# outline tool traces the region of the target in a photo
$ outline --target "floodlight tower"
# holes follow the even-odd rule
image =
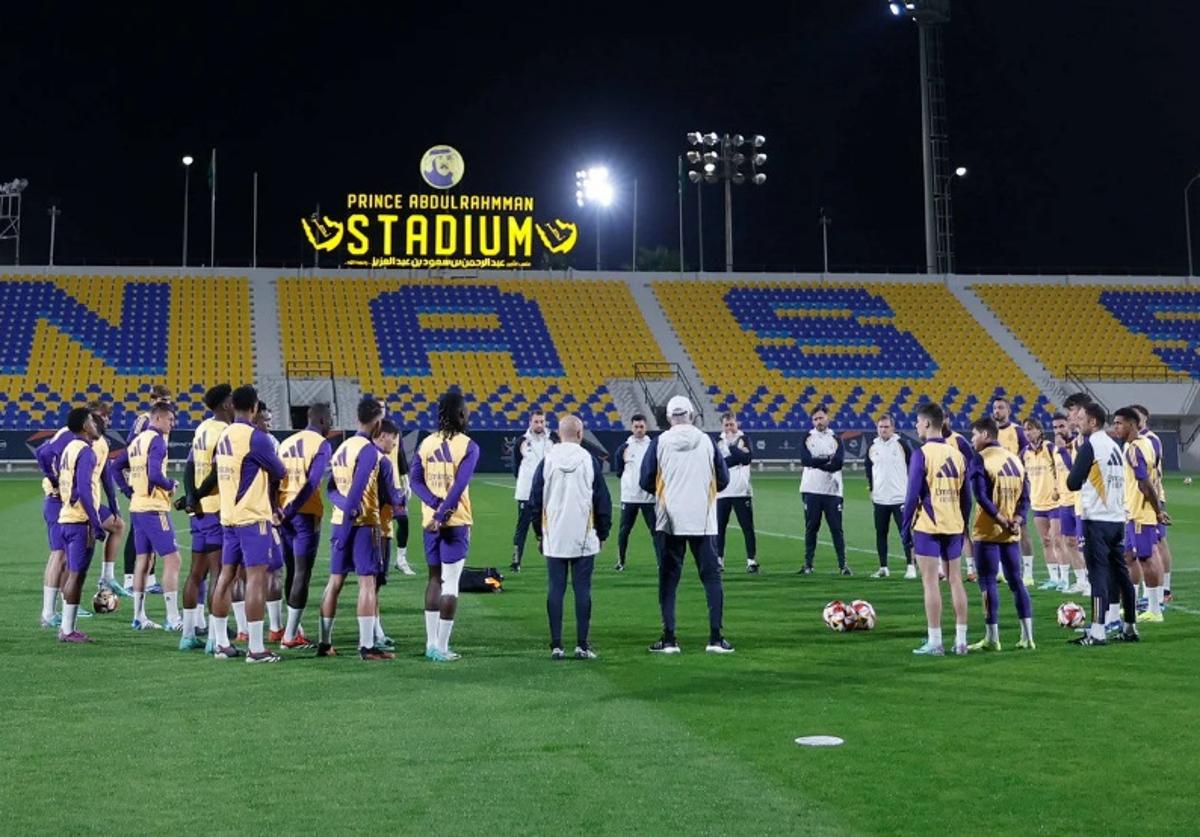
[[[691,132],[686,135],[688,143],[694,147],[687,152],[687,161],[693,165],[701,165],[700,169],[689,170],[688,175],[691,182],[709,184],[723,181],[725,206],[725,271],[731,273],[733,269],[732,215],[732,185],[741,185],[748,179],[755,185],[763,185],[766,181],[766,174],[759,170],[767,164],[767,155],[761,151],[766,141],[763,135],[754,135],[750,139],[741,134],[724,134]],[[749,177],[739,168],[748,161],[750,165]],[[749,155],[740,151],[744,147],[748,147]],[[702,147],[709,150],[701,151]]]
[[[576,174],[576,202],[579,207],[590,205],[594,206],[596,211],[596,270],[601,271],[600,229],[601,211],[612,205],[615,197],[615,190],[607,168],[603,166],[592,166],[585,170],[579,170]]]
[[[953,264],[953,234],[950,186],[952,174],[949,161],[944,69],[942,50],[942,26],[950,21],[950,0],[908,0],[904,2],[889,2],[888,6],[894,16],[906,16],[917,23],[921,66],[921,94],[924,182],[925,239],[927,273],[950,274]]]
[[[15,243],[14,265],[20,266],[21,210],[21,194],[28,186],[28,180],[23,178],[17,178],[11,181],[0,184],[0,241],[13,239]]]

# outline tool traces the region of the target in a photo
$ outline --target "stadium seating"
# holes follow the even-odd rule
[[[807,426],[809,412],[817,403],[824,405],[836,426],[846,429],[873,427],[876,417],[884,412],[910,417],[920,402],[933,399],[946,407],[957,427],[977,416],[985,403],[997,394],[1010,397],[1018,414],[1048,419],[1046,398],[945,287],[935,284],[896,284],[842,285],[795,282],[741,283],[698,281],[662,281],[653,286],[675,330],[720,409],[734,412],[747,429],[786,429]]]
[[[1055,376],[1063,376],[1068,366],[1086,374],[1118,365],[1138,368],[1137,377],[1177,379],[1200,376],[1200,291],[1144,286],[1100,286],[1008,284],[1004,285],[979,284],[972,289]]]
[[[630,375],[635,361],[662,361],[662,356],[625,283],[618,281],[422,281],[281,278],[278,283],[282,354],[285,365],[331,362],[336,375],[358,378],[362,390],[385,400],[391,413],[406,427],[433,427],[432,403],[450,386],[459,386],[472,410],[472,426],[483,429],[523,428],[530,408],[577,412],[590,429],[621,427],[621,418],[605,382]]]
[[[203,419],[205,381],[254,379],[248,279],[53,275],[44,277],[0,275],[0,428],[56,427],[63,424],[70,407],[100,396],[113,402],[113,426],[125,428],[144,406],[151,384],[164,383],[177,394],[180,427],[191,427]]]

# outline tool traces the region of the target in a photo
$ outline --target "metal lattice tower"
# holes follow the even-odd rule
[[[934,23],[920,25],[920,37],[924,43],[923,86],[928,105],[926,115],[927,124],[926,143],[930,161],[928,177],[932,191],[934,239],[933,246],[932,273],[945,274],[953,273],[953,225],[951,195],[951,179],[953,175],[950,164],[944,68],[942,44],[942,25]]]
[[[15,241],[14,262],[15,266],[20,264],[21,212],[21,194],[28,182],[20,178],[8,183],[0,183],[0,242],[11,240]]]

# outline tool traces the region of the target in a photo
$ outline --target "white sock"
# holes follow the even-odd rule
[[[407,563],[407,548],[396,546],[396,558],[397,562],[402,564]]]
[[[194,608],[195,614],[194,623],[197,627],[205,624],[205,607],[203,601]]]
[[[297,609],[289,606],[285,629],[284,640],[289,642],[295,639],[300,628],[300,623],[303,613],[303,609]]]
[[[123,586],[128,590],[133,588],[133,574],[124,574],[124,582]]]
[[[115,562],[110,562],[106,561],[102,563],[101,580],[111,580],[115,578],[114,572],[115,568]]]
[[[195,632],[195,613],[194,609],[188,608],[183,609],[182,624],[182,636],[187,639],[194,638]]]
[[[243,600],[242,602],[232,602],[232,608],[234,613],[238,634],[246,634],[248,631],[245,610],[245,604]]]
[[[933,646],[942,646],[943,644],[942,632],[940,627],[935,628],[927,628],[927,639],[929,644]]]
[[[1034,570],[1034,557],[1031,553],[1030,555],[1023,555],[1022,559],[1023,577],[1032,577]]]
[[[437,628],[437,648],[444,653],[449,652],[449,642],[452,630],[454,624],[454,620],[444,620],[439,617]]]
[[[985,627],[985,635],[987,640],[991,642],[999,642],[999,628],[998,624],[987,624]]]
[[[1172,573],[1169,571],[1163,573],[1163,589],[1167,591],[1171,591],[1171,577]]]
[[[270,631],[275,632],[279,631],[281,627],[282,600],[267,600],[266,605],[268,615]]]
[[[424,610],[427,640],[426,645],[427,650],[437,648],[437,633],[439,618],[439,611],[435,610]]]
[[[214,648],[220,648],[229,647],[231,643],[228,638],[228,617],[218,617],[214,615],[210,615],[210,636],[213,641]]]
[[[42,619],[49,620],[53,618],[55,611],[55,605],[56,599],[59,593],[59,588],[55,587],[49,587],[43,586],[43,596]]]
[[[975,564],[973,556],[967,556],[966,566],[968,573],[974,573],[976,570]]]
[[[1033,624],[1031,618],[1022,618],[1020,621],[1022,639],[1033,641]]]
[[[327,645],[332,645],[332,635],[334,622],[334,618],[328,618],[321,616],[319,624],[319,643]]]
[[[136,591],[133,593],[134,607],[134,620],[145,620],[146,618],[144,607],[145,599],[145,593]]]
[[[369,649],[374,647],[374,624],[375,618],[372,616],[357,616],[359,631],[359,645],[360,649]]]
[[[1161,614],[1162,610],[1163,587],[1152,587],[1147,589],[1147,597],[1149,601],[1149,609],[1151,613]]]
[[[1077,583],[1081,585],[1089,585],[1088,576],[1088,570],[1085,568],[1075,569]]]
[[[1104,625],[1093,622],[1091,626],[1091,635],[1093,639],[1099,640],[1103,640],[1106,638]]]
[[[262,620],[252,622],[248,623],[249,643],[249,649],[251,653],[262,653],[266,651],[263,638],[264,626]]]
[[[64,634],[69,634],[75,631],[76,617],[78,609],[78,605],[72,605],[64,602],[62,619],[60,631]]]
[[[968,625],[962,624],[956,624],[955,629],[955,645],[962,645],[966,644],[967,640]]]
[[[1057,582],[1064,582],[1069,581],[1068,569],[1065,565],[1059,564],[1050,565],[1051,573],[1051,579]]]
[[[149,588],[159,584],[156,578],[156,574],[152,573],[146,578],[146,587]]]
[[[180,620],[180,615],[178,605],[178,592],[166,592],[164,595],[164,602],[166,607],[167,621],[169,625],[178,623]]]
[[[379,616],[374,617],[373,635],[375,640],[382,641],[386,636],[382,626],[381,620]]]

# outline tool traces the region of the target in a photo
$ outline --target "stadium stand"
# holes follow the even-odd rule
[[[1020,416],[1031,414],[1047,422],[1047,399],[944,286],[936,284],[828,284],[801,282],[737,283],[710,281],[666,281],[654,283],[654,290],[719,409],[733,411],[747,429],[787,429],[807,426],[809,411],[820,402],[830,411],[835,425],[845,429],[873,427],[876,417],[884,411],[911,418],[919,402],[929,399],[943,404],[958,427],[975,417],[994,395],[1007,395]]]
[[[382,398],[405,427],[433,428],[434,418],[429,406],[450,386],[459,386],[472,408],[471,426],[482,429],[524,428],[529,409],[576,411],[591,430],[621,427],[621,418],[605,382],[630,375],[634,361],[662,361],[662,355],[624,282],[599,280],[412,281],[282,278],[277,282],[283,364],[331,362],[335,375],[358,378],[362,391]]]
[[[216,380],[251,380],[255,374],[247,278],[57,275],[41,277],[6,275],[0,280],[0,428],[15,429],[62,426],[71,407],[103,394],[114,402],[113,423],[119,429],[130,425],[153,383],[164,383],[177,393],[180,427],[192,427],[204,417],[202,397],[206,385]]]
[[[972,289],[1055,376],[1065,376],[1067,369],[1094,371],[1119,365],[1139,369],[1139,377],[1174,380],[1200,376],[1200,291],[1140,285],[1100,286],[1009,284],[976,284]],[[1089,334],[1089,340],[1076,339],[1079,334]]]

